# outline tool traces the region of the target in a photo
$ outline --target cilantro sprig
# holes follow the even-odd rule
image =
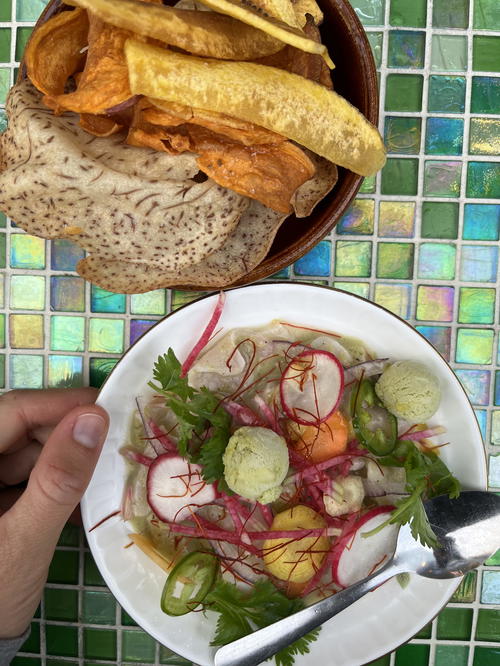
[[[177,447],[180,455],[187,458],[191,462],[200,464],[203,470],[202,474],[205,481],[211,483],[223,479],[224,470],[222,458],[230,436],[231,418],[220,404],[220,399],[205,387],[198,390],[189,386],[187,377],[181,376],[181,365],[170,347],[165,355],[158,357],[153,370],[153,381],[147,384],[154,390],[165,397],[167,406],[176,414],[178,425],[178,438]]]
[[[301,599],[289,599],[283,594],[268,580],[260,580],[255,583],[250,591],[243,590],[235,585],[220,579],[206,597],[204,603],[206,609],[214,610],[220,614],[217,622],[215,635],[211,645],[220,646],[227,644],[290,615],[302,609],[305,605]],[[320,629],[311,632],[280,651],[275,656],[277,666],[293,666],[295,656],[307,654],[309,650],[309,644],[317,639]]]

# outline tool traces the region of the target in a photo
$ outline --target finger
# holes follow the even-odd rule
[[[41,444],[45,444],[51,435],[54,428],[53,426],[39,426],[30,432],[31,439],[35,440]]]
[[[9,488],[4,490],[0,490],[0,516],[10,509],[20,497],[23,491],[23,488]]]
[[[42,426],[55,426],[70,411],[75,407],[94,403],[98,393],[96,389],[90,388],[74,389],[19,390],[9,391],[0,397],[0,422],[3,426],[0,430],[0,453],[13,447],[21,441],[25,443],[27,434]]]
[[[38,442],[32,442],[22,449],[14,453],[0,455],[0,482],[9,485],[15,485],[23,481],[27,480],[39,457],[42,447]]]

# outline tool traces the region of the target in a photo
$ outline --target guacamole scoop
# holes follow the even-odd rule
[[[266,504],[275,501],[281,493],[282,489],[281,485],[288,471],[289,465],[288,451],[285,439],[270,429],[262,427],[250,426],[243,426],[235,431],[229,440],[223,458],[225,480],[230,489],[246,499]]]

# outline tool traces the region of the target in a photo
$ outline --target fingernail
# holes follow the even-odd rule
[[[73,428],[73,436],[74,440],[83,446],[91,449],[98,447],[104,437],[106,425],[105,420],[99,414],[87,413],[79,416],[76,421]]]

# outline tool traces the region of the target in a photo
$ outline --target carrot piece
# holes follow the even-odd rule
[[[340,411],[336,410],[326,421],[318,425],[303,426],[297,427],[297,423],[292,425],[292,435],[295,434],[297,438],[293,445],[294,450],[312,463],[319,463],[327,460],[342,453],[346,450],[348,439],[348,425],[346,420]]]

